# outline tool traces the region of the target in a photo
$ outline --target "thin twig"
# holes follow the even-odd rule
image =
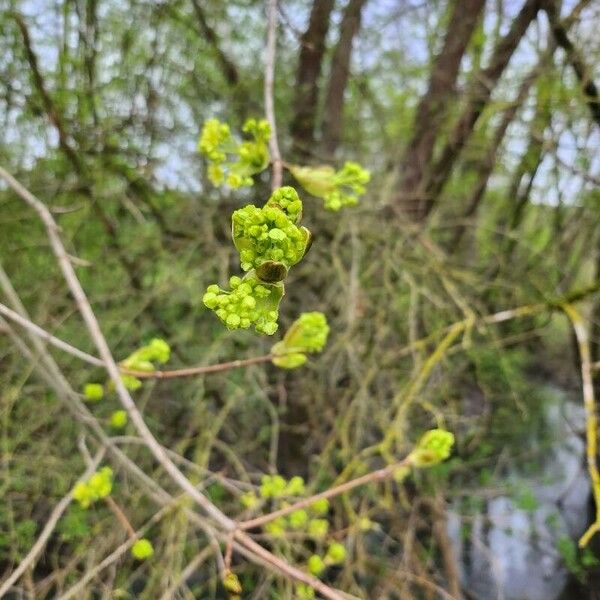
[[[75,347],[50,333],[6,306],[0,303],[0,313],[12,321],[33,333],[50,344],[86,362],[95,366],[104,367],[103,361],[98,358]]]
[[[70,504],[73,499],[72,490],[70,490],[58,503],[53,510],[42,531],[28,553],[23,559],[19,565],[3,583],[0,587],[0,598],[7,594],[10,589],[14,584],[29,568],[33,566],[37,558],[42,551],[60,519]],[[105,452],[105,448],[101,448],[96,454],[92,462],[86,469],[78,481],[82,481],[86,479],[93,473],[104,456]]]
[[[115,501],[111,496],[104,497],[104,499],[107,504],[130,538],[135,537],[136,533],[134,529],[126,515],[123,510]]]
[[[283,164],[278,142],[276,121],[274,103],[274,79],[277,33],[278,9],[278,0],[268,0],[267,9],[267,21],[268,21],[264,84],[264,99],[266,116],[271,129],[271,135],[269,141],[273,174],[272,179],[272,190],[279,188],[282,184],[283,172]]]
[[[121,372],[127,374],[132,375],[140,379],[168,379],[188,377],[197,375],[221,372],[236,368],[240,368],[268,362],[272,360],[273,356],[269,354],[266,355],[211,365],[205,365],[165,371],[136,371],[119,367]]]
[[[286,516],[297,510],[309,507],[315,502],[321,499],[328,499],[350,491],[355,488],[392,477],[401,468],[406,467],[411,463],[408,457],[401,461],[366,474],[319,493],[303,499],[291,505],[253,519],[241,522],[239,528],[245,530],[252,529],[261,526],[278,518]]]
[[[134,376],[140,379],[169,379],[189,377],[198,375],[222,372],[232,369],[245,367],[272,361],[273,355],[265,355],[210,365],[201,365],[171,370],[159,371],[138,371],[117,365],[121,373]],[[79,349],[74,346],[50,333],[6,306],[0,303],[0,313],[31,332],[50,344],[94,366],[105,367],[105,363],[100,359]]]

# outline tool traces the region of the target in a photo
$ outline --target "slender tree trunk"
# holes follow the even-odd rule
[[[290,127],[293,143],[293,154],[304,157],[310,156],[314,143],[314,137],[319,91],[319,83],[326,46],[326,39],[329,28],[331,13],[334,6],[334,0],[314,0],[310,15],[308,27],[301,38],[301,45],[298,65],[296,75],[296,90],[293,109],[293,119]]]
[[[350,64],[354,39],[360,28],[362,10],[367,0],[350,0],[346,6],[340,27],[340,36],[333,56],[325,103],[322,144],[325,155],[329,157],[334,156],[341,139],[343,120],[344,98],[349,76]]]
[[[540,8],[540,0],[526,0],[513,22],[509,31],[498,43],[493,53],[488,67],[481,72],[470,89],[466,105],[441,153],[439,160],[435,163],[430,175],[424,185],[425,216],[431,211],[441,191],[448,180],[455,164],[463,148],[469,139],[481,114],[488,104],[492,93],[516,49],[531,23],[535,19]]]
[[[557,5],[555,0],[544,0],[544,9],[548,16],[553,34],[557,44],[565,51],[568,60],[573,68],[578,79],[582,87],[586,103],[588,105],[594,121],[600,128],[600,94],[591,74],[592,72],[585,63],[585,61],[579,49],[575,47],[568,37],[566,25],[560,21]]]
[[[412,138],[407,146],[400,166],[401,186],[400,195],[403,209],[418,217],[424,213],[423,198],[423,185],[430,168],[435,145],[450,103],[456,94],[456,84],[461,61],[474,31],[479,21],[485,4],[485,0],[455,0],[453,6],[443,45],[433,64],[427,90],[421,99],[414,118]]]

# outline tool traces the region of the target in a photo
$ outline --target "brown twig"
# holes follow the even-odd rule
[[[127,533],[130,538],[134,538],[136,535],[135,529],[133,527],[124,512],[121,508],[114,500],[111,496],[106,496],[104,499],[106,503],[115,516],[122,526]]]
[[[252,529],[261,526],[278,518],[286,516],[297,510],[309,507],[315,502],[321,499],[328,499],[350,491],[354,488],[390,478],[401,468],[410,465],[411,461],[409,456],[401,461],[366,474],[319,493],[303,499],[291,505],[253,519],[241,522],[239,528],[245,530]]]

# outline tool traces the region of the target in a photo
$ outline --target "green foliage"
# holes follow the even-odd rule
[[[454,435],[450,432],[440,429],[435,429],[427,432],[423,435],[412,452],[409,457],[411,464],[417,467],[429,467],[440,463],[449,457],[454,443]]]
[[[111,467],[104,467],[93,474],[85,481],[78,482],[73,489],[72,494],[73,498],[78,501],[81,508],[87,508],[92,504],[98,500],[109,496],[112,490],[113,480],[113,473]]]
[[[151,372],[155,370],[155,363],[164,364],[170,359],[171,350],[169,345],[165,340],[158,338],[154,338],[147,344],[139,348],[120,363],[125,368],[136,371]]]
[[[145,560],[151,557],[154,553],[154,549],[152,544],[147,538],[141,538],[133,544],[131,548],[131,552],[132,556],[138,560]]]
[[[88,513],[78,505],[73,504],[69,509],[66,515],[60,520],[57,528],[60,534],[60,539],[67,542],[73,542],[82,540],[89,536],[92,531],[88,522]]]
[[[306,252],[310,237],[308,230],[303,227],[298,227],[292,219],[281,209],[267,203],[262,209],[252,205],[248,205],[234,212],[232,218],[232,232],[234,244],[240,254],[241,270],[258,269],[266,262],[280,263],[288,269],[299,262]],[[266,281],[272,282],[273,280],[260,277]],[[281,279],[288,273],[284,270]],[[260,269],[257,275],[261,276]]]
[[[329,545],[325,558],[325,562],[328,564],[338,564],[344,562],[346,558],[346,549],[344,545],[338,542],[334,542]]]
[[[557,540],[556,546],[568,571],[574,575],[579,581],[584,582],[586,579],[588,570],[600,566],[600,559],[596,557],[590,548],[579,549],[575,541],[569,537],[563,536]]]
[[[262,282],[255,276],[256,272],[252,271],[245,276],[243,280],[235,276],[230,278],[231,291],[224,290],[214,284],[209,286],[203,297],[204,304],[215,313],[228,329],[234,330],[239,328],[246,329],[253,325],[258,333],[273,335],[278,328],[279,304],[284,294],[284,288],[282,283],[271,284]]]
[[[97,383],[87,383],[84,387],[83,391],[85,399],[88,401],[94,402],[98,401],[102,399],[104,395],[104,389],[102,385]]]
[[[297,597],[301,600],[311,600],[315,598],[315,593],[314,589],[310,586],[306,584],[296,584],[295,590]]]
[[[320,352],[326,343],[329,332],[329,328],[325,314],[318,312],[302,313],[299,318],[294,322],[284,335],[283,339],[272,347],[271,353],[274,357],[271,362],[279,367],[293,369],[305,363],[307,359],[306,354]]]
[[[264,170],[269,164],[268,142],[270,137],[270,127],[266,120],[259,120],[251,118],[245,122],[242,131],[250,136],[251,140],[239,141],[232,136],[229,126],[216,119],[210,119],[204,123],[197,149],[211,162],[208,168],[208,177],[214,185],[219,186],[226,184],[233,189],[253,185],[252,176]]]
[[[310,167],[293,165],[289,167],[290,172],[303,188],[311,194],[324,200],[324,205],[327,210],[337,211],[346,206],[358,205],[359,197],[366,192],[366,185],[370,179],[370,173],[355,162],[347,161],[341,169],[337,171],[331,166]]]
[[[112,413],[110,417],[110,425],[115,429],[120,429],[124,428],[127,424],[128,420],[128,416],[126,410],[117,410]]]
[[[266,204],[267,207],[276,208],[284,212],[287,217],[295,224],[301,220],[302,216],[303,205],[295,189],[289,186],[285,186],[275,190],[270,197]]]
[[[314,575],[317,576],[321,575],[326,568],[325,562],[323,560],[320,555],[314,554],[309,557],[307,564],[309,572]]]

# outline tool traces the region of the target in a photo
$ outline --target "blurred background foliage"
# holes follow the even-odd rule
[[[373,486],[333,501],[329,527],[348,548],[347,562],[327,572],[326,581],[361,598],[483,597],[471,586],[457,539],[469,540],[475,514],[485,516],[490,497],[507,496],[525,513],[537,511],[536,487],[521,483],[536,474],[558,440],[548,422],[548,406],[580,404],[579,359],[568,321],[551,303],[595,283],[600,276],[600,103],[583,84],[600,80],[600,5],[564,0],[553,17],[575,47],[568,51],[552,33],[550,1],[286,0],[280,6],[275,95],[280,142],[285,160],[307,164],[359,162],[373,173],[367,194],[358,206],[333,214],[304,193],[304,223],[316,234],[312,250],[290,276],[281,313],[282,332],[302,311],[324,311],[332,328],[327,350],[301,369],[288,372],[267,364],[193,379],[146,383],[135,399],[160,442],[186,457],[185,470],[196,483],[205,480],[211,498],[231,517],[243,514],[236,489],[250,490],[264,472],[303,476],[311,490],[325,489],[351,464],[357,474],[380,463],[362,458],[361,451],[381,441],[395,420],[399,434],[396,451],[401,457],[425,429],[442,425],[457,435],[457,448],[450,462],[396,484]],[[245,331],[228,332],[201,303],[206,286],[239,271],[230,235],[230,214],[248,202],[263,203],[270,193],[267,171],[252,189],[227,191],[211,187],[195,145],[204,120],[217,116],[238,130],[247,116],[263,117],[264,4],[257,0],[0,0],[0,162],[50,207],[115,356],[121,359],[155,336],[167,339],[173,349],[172,368],[267,354],[273,340]],[[0,575],[9,573],[29,549],[51,510],[84,468],[78,442],[82,429],[10,341],[6,323],[0,333],[1,388]],[[0,265],[35,322],[79,348],[95,352],[59,273],[39,219],[13,194],[0,187]],[[151,527],[155,556],[142,564],[127,555],[89,580],[80,598],[225,598],[215,562],[209,559],[182,583],[180,574],[208,542],[181,510],[174,510]],[[126,539],[107,507],[85,511],[71,505],[36,566],[18,583],[13,598],[57,598]],[[564,598],[598,598],[598,540],[581,553],[573,530],[551,545],[561,557],[555,568],[571,572]],[[295,598],[293,585],[239,559],[234,562],[247,598]],[[127,473],[116,468],[115,495],[137,528],[158,510]],[[103,373],[50,348],[75,390]],[[129,456],[169,490],[169,480],[127,430],[121,444]],[[305,540],[258,536],[282,555],[301,563],[313,550]],[[592,336],[593,361],[600,361],[600,301],[591,293],[581,302]],[[493,325],[479,319],[500,311],[547,302],[548,310]],[[430,363],[451,324],[467,319],[474,322]],[[118,401],[109,397],[92,408],[105,427]],[[460,517],[462,532],[457,537],[447,525],[449,512]],[[577,76],[573,51],[583,58],[587,72]],[[497,62],[511,40],[514,46],[503,67]],[[10,305],[5,281],[1,301]]]

